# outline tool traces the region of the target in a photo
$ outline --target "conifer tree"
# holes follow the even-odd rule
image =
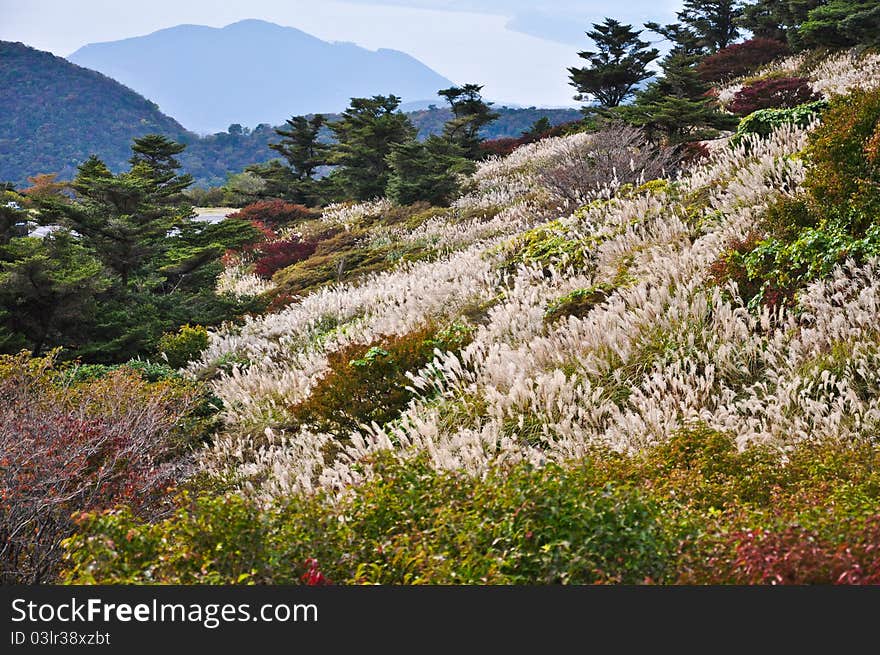
[[[619,118],[632,125],[642,128],[654,142],[663,140],[670,144],[705,139],[716,135],[718,131],[735,127],[738,118],[720,112],[713,98],[706,95],[711,86],[701,79],[695,67],[700,60],[699,47],[693,31],[680,25],[670,25],[663,27],[650,25],[674,40],[674,46],[661,63],[662,75],[638,95],[633,105],[618,107],[615,113]]]
[[[466,84],[460,87],[456,86],[438,91],[438,95],[444,97],[450,105],[454,117],[445,124],[443,134],[446,139],[459,147],[468,158],[478,160],[481,156],[480,145],[483,139],[480,135],[481,129],[498,118],[499,114],[491,110],[491,103],[485,102],[482,98],[481,93],[483,86],[475,84]]]
[[[392,171],[387,190],[387,196],[399,204],[406,205],[420,201],[424,201],[436,206],[447,206],[454,200],[460,189],[459,175],[473,171],[474,165],[464,157],[464,152],[459,146],[442,137],[431,136],[423,144],[414,139],[402,144],[395,145],[389,156],[389,162]]]
[[[677,13],[678,20],[693,31],[698,38],[701,46],[711,54],[730,45],[735,42],[740,33],[739,19],[742,15],[741,0],[684,0],[682,11]]]
[[[607,17],[602,24],[593,24],[593,30],[586,33],[595,43],[597,50],[580,52],[579,57],[588,61],[590,66],[579,68],[569,68],[571,83],[577,90],[576,100],[583,101],[592,96],[598,100],[601,106],[607,108],[616,107],[632,95],[635,87],[641,82],[653,76],[647,67],[660,56],[658,49],[649,49],[649,44],[639,38],[642,32],[633,29],[632,25],[626,25]]]
[[[331,153],[330,162],[338,167],[331,176],[348,199],[366,200],[383,196],[389,180],[390,168],[387,159],[394,145],[404,143],[415,137],[416,131],[406,115],[398,111],[400,100],[396,95],[367,98],[352,98],[349,108],[343,113],[341,119],[329,125],[338,141]]]

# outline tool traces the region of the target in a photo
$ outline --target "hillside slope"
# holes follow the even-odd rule
[[[114,171],[123,168],[129,158],[131,139],[153,132],[158,132],[179,140],[187,137],[186,130],[173,119],[161,113],[156,105],[118,82],[92,70],[80,67],[52,54],[36,50],[20,43],[0,42],[0,176],[0,180],[23,182],[26,176],[54,171],[66,179],[74,175],[76,166],[93,153],[98,153]]]
[[[807,105],[774,113],[770,131],[708,143],[709,156],[653,178],[622,181],[608,166],[594,171],[601,185],[579,185],[582,173],[614,132],[543,140],[482,164],[452,208],[398,207],[386,201],[335,206],[286,233],[299,255],[267,282],[247,251],[230,257],[219,290],[247,295],[265,292],[274,296],[276,311],[211,333],[209,346],[185,373],[208,383],[223,402],[223,428],[199,454],[200,472],[190,483],[202,497],[187,496],[171,518],[150,522],[125,509],[86,516],[67,545],[71,582],[327,584],[877,584],[880,580],[880,442],[880,224],[880,56],[851,52],[825,59],[792,58],[774,68],[805,76],[829,101],[803,121]]]
[[[481,165],[464,196],[449,210],[382,227],[386,204],[331,208],[321,221],[357,235],[358,225],[374,225],[360,240],[359,258],[407,262],[416,248],[417,259],[387,271],[331,285],[297,298],[288,308],[214,335],[197,371],[217,370],[218,362],[239,362],[214,382],[215,393],[224,400],[228,430],[204,456],[220,477],[236,471],[261,482],[247,487],[265,498],[326,484],[333,488],[362,478],[364,470],[350,465],[370,453],[390,450],[403,459],[425,453],[435,467],[480,472],[496,460],[561,461],[582,455],[597,445],[630,452],[661,441],[694,420],[735,435],[739,443],[762,442],[781,447],[803,438],[844,438],[880,418],[880,396],[846,391],[867,384],[880,389],[877,366],[861,360],[820,387],[810,363],[842,333],[866,344],[865,357],[874,357],[880,320],[880,275],[873,265],[809,287],[796,313],[748,312],[742,299],[709,282],[710,267],[732,243],[742,242],[770,204],[801,189],[808,164],[798,155],[807,143],[809,129],[783,125],[769,138],[752,140],[734,149],[721,142],[710,159],[670,179],[609,198],[600,193],[576,211],[566,213],[543,172],[590,150],[590,134],[547,140]],[[341,432],[302,418],[316,388],[339,364],[334,355],[354,344],[380,346],[429,326],[469,325],[473,340],[458,351],[440,352],[432,367],[410,370],[411,384],[420,391],[397,420]],[[812,71],[814,87],[839,93],[849,88],[880,86],[880,57],[839,56]],[[307,261],[275,275],[274,282],[289,290],[292,281],[314,273]],[[272,444],[254,449],[247,435],[261,435],[266,430],[285,433]],[[327,464],[327,448],[336,443],[338,456]]]
[[[236,122],[253,128],[260,123],[281,124],[292,114],[342,112],[351,97],[395,94],[409,101],[431,100],[439,89],[452,86],[452,82],[405,53],[384,49],[370,51],[352,44],[325,42],[296,29],[256,20],[245,20],[220,29],[193,25],[183,25],[158,31],[146,36],[84,46],[70,56],[70,61],[97,70],[118,80],[157,102],[164,112],[174,116],[189,129],[202,133],[215,133]]]

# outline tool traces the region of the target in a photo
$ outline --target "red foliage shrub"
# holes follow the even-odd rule
[[[480,144],[480,150],[485,155],[507,156],[520,146],[540,141],[547,138],[562,136],[567,130],[577,123],[577,121],[555,125],[549,130],[538,135],[526,134],[518,138],[507,137],[487,140]]]
[[[320,570],[318,560],[313,558],[308,558],[305,563],[307,567],[307,571],[300,576],[300,581],[307,586],[325,586],[330,584],[330,582]]]
[[[781,532],[761,531],[749,531],[731,535],[730,539],[735,542],[735,554],[731,566],[734,581],[739,584],[880,584],[880,514],[869,519],[862,529],[852,534],[850,543],[835,543],[799,526],[790,527]]]
[[[255,274],[266,279],[271,278],[274,273],[293,264],[306,259],[314,253],[317,247],[315,243],[304,240],[299,237],[292,237],[287,239],[260,243],[256,246],[254,251],[257,256],[253,269]]]
[[[155,517],[167,487],[179,479],[184,469],[182,424],[197,402],[194,394],[167,383],[146,383],[134,372],[118,370],[101,379],[81,384],[66,382],[52,368],[52,358],[29,360],[26,355],[0,358],[0,580],[4,583],[34,583],[52,581],[60,558],[60,541],[73,531],[72,513],[94,511],[125,504],[146,518]]]
[[[281,200],[269,200],[253,203],[243,208],[238,212],[229,217],[246,220],[256,223],[264,223],[273,226],[285,226],[316,218],[319,215],[302,205],[289,203]]]
[[[683,144],[681,152],[681,162],[686,165],[698,162],[709,157],[711,153],[708,146],[704,143],[696,141]]]
[[[737,93],[728,108],[731,112],[745,116],[761,109],[780,108],[790,108],[822,99],[821,95],[814,92],[806,78],[792,77],[794,78],[779,78],[760,81],[746,87]]]
[[[483,141],[480,145],[480,149],[483,154],[489,156],[493,155],[502,157],[511,154],[517,148],[526,142],[523,137],[517,138],[507,137]]]
[[[727,47],[704,59],[699,65],[697,70],[701,78],[708,82],[717,82],[743,76],[754,71],[758,68],[790,53],[789,47],[784,42],[763,38],[757,38]]]

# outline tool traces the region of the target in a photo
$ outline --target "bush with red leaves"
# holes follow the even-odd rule
[[[848,543],[833,543],[799,526],[790,527],[778,533],[765,530],[743,532],[731,535],[730,539],[735,542],[735,554],[732,564],[733,582],[740,584],[770,584],[777,585],[800,584],[846,584],[851,585],[880,584],[880,515],[875,515],[859,530],[850,535],[851,539]]]
[[[484,155],[504,157],[510,154],[517,148],[526,143],[523,137],[518,138],[506,137],[483,141],[479,146],[481,151]]]
[[[184,420],[197,407],[195,392],[168,382],[148,383],[133,371],[117,370],[98,380],[75,384],[54,370],[51,357],[31,360],[25,355],[0,357],[0,583],[30,583],[51,582],[57,573],[62,540],[73,532],[73,513],[101,510],[124,503],[146,519],[157,516],[168,488],[186,472]]]
[[[291,225],[316,218],[320,215],[302,205],[289,203],[281,200],[269,200],[258,202],[248,205],[229,217],[232,218],[267,224],[276,227]]]
[[[518,138],[507,137],[494,139],[483,141],[480,145],[480,149],[483,154],[489,156],[494,155],[502,157],[510,154],[517,148],[521,146],[540,141],[547,138],[556,137],[564,135],[567,131],[579,122],[574,120],[573,122],[565,123],[554,126],[549,130],[538,135],[530,134],[525,134]]]
[[[783,42],[765,38],[755,38],[723,49],[712,55],[703,59],[697,68],[698,73],[702,79],[708,82],[718,82],[743,76],[756,70],[760,67],[790,53],[789,47]]]
[[[264,279],[270,279],[277,271],[304,260],[311,256],[316,250],[316,244],[295,236],[287,239],[265,242],[258,244],[254,251],[257,257],[254,263],[253,272]]]
[[[735,95],[728,108],[733,113],[745,116],[762,109],[785,108],[791,108],[819,100],[823,97],[814,91],[806,78],[793,77],[763,80],[745,87]]]

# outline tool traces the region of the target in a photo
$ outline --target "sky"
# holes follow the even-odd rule
[[[127,0],[0,0],[0,40],[21,42],[66,57],[85,44],[144,35],[160,29],[186,23],[219,27],[247,18],[257,18],[302,30],[327,41],[348,41],[370,49],[389,48],[407,52],[455,83],[484,83],[484,96],[498,103],[550,107],[575,105],[566,68],[583,64],[576,52],[592,47],[584,32],[607,15],[637,25],[649,20],[671,22],[680,0],[639,0],[611,3],[606,0],[555,0],[549,3],[524,0],[247,0],[152,0],[148,2]]]

